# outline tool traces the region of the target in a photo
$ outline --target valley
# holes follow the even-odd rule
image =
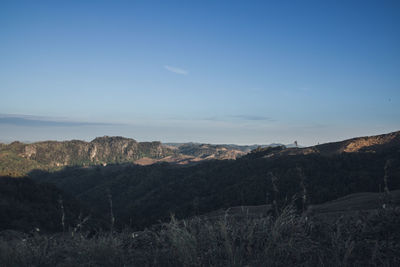
[[[162,145],[156,142],[138,143],[132,139],[117,137],[103,137],[87,143],[81,141],[59,142],[44,142],[31,144],[13,143],[2,147],[3,166],[9,164],[10,157],[14,159],[12,167],[25,175],[19,176],[12,175],[0,177],[0,259],[10,261],[14,265],[18,259],[39,259],[44,262],[61,261],[53,254],[33,255],[28,252],[46,245],[49,251],[69,255],[85,249],[84,258],[64,256],[63,261],[78,264],[88,261],[87,255],[100,257],[96,264],[119,261],[152,266],[196,265],[201,266],[210,260],[219,267],[236,261],[232,254],[232,244],[238,243],[237,256],[240,261],[256,265],[267,261],[276,266],[282,263],[291,265],[294,258],[309,267],[319,262],[342,264],[347,261],[360,267],[368,262],[380,262],[384,258],[364,258],[378,248],[386,258],[386,264],[393,267],[399,259],[400,193],[400,131],[377,136],[357,138],[310,147],[288,147],[280,145],[255,148],[249,152],[244,148],[221,145],[189,144]],[[104,260],[96,248],[100,245],[112,254]],[[9,247],[13,253],[23,253],[11,258],[4,258]],[[355,250],[345,252],[349,241]],[[215,254],[207,256],[206,249],[211,249]],[[176,253],[171,258],[171,246]],[[193,246],[191,251],[184,250],[188,246]],[[252,251],[241,246],[252,246]],[[343,258],[346,253],[350,253],[348,259]]]

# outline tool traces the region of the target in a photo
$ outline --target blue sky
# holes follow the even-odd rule
[[[75,139],[90,140],[97,136],[110,135],[122,135],[142,141],[159,140],[166,142],[184,142],[188,141],[244,144],[281,142],[290,143],[296,140],[301,144],[308,145],[358,136],[384,133],[400,129],[400,1],[119,1],[4,1],[0,1],[0,141],[18,140]]]

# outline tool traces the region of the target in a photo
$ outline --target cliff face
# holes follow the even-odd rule
[[[172,150],[162,146],[161,142],[146,142],[140,143],[132,139],[120,137],[108,137],[106,136],[97,138],[90,142],[78,141],[77,140],[61,142],[49,141],[23,145],[22,151],[18,154],[27,159],[34,160],[41,164],[52,166],[81,165],[103,164],[112,163],[132,162],[143,157],[158,158],[164,157],[173,154]]]
[[[161,162],[167,162],[179,164],[184,164],[193,163],[204,160],[223,159],[234,159],[246,153],[236,149],[231,149],[224,146],[203,144],[184,144],[178,147],[164,145],[160,142],[138,142],[133,139],[121,137],[113,137],[105,136],[96,138],[90,142],[76,140],[59,142],[53,141],[38,142],[30,144],[26,144],[19,142],[14,142],[8,145],[1,144],[0,149],[0,175],[11,176],[18,176],[25,175],[34,169],[51,170],[67,166],[78,166],[105,165],[115,163],[135,163],[141,165],[146,165]]]
[[[142,158],[147,157],[155,160],[176,154],[175,149],[164,146],[159,142],[138,142],[133,139],[118,137],[111,137],[105,136],[97,138],[90,142],[76,140],[60,142],[54,141],[49,141],[26,144],[19,142],[14,142],[8,145],[2,145],[0,148],[0,175],[16,176],[23,175],[34,169],[44,169],[48,170],[64,166],[85,166],[102,164],[134,162]]]

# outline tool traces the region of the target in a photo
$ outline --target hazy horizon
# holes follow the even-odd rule
[[[292,144],[297,141],[300,146],[310,146],[324,143],[340,141],[356,137],[384,134],[399,130],[387,131],[380,131],[363,134],[361,129],[359,135],[347,135],[343,134],[339,136],[330,137],[333,139],[319,139],[323,141],[311,143],[304,143],[295,139],[295,140],[286,142],[287,139],[267,140],[263,142],[245,143],[235,142],[234,135],[222,137],[216,142],[209,142],[207,138],[194,140],[190,137],[178,139],[172,137],[168,138],[168,134],[165,134],[164,138],[157,139],[157,134],[153,134],[153,138],[144,136],[139,133],[135,134],[133,125],[94,122],[70,121],[63,119],[55,120],[51,118],[47,117],[24,116],[0,114],[0,129],[3,133],[3,136],[7,136],[8,131],[11,132],[17,129],[16,133],[22,133],[10,138],[0,138],[0,142],[6,143],[10,143],[14,141],[26,142],[55,141],[83,140],[89,142],[98,137],[107,136],[120,136],[134,139],[140,142],[160,141],[163,143],[186,143],[191,142],[196,143],[219,144],[252,145],[267,145],[275,143],[283,144],[287,145]],[[80,132],[64,132],[73,130],[77,131],[81,128],[87,128]],[[116,130],[112,130],[115,125],[119,126]],[[28,139],[25,138],[27,132],[29,132]],[[121,128],[126,130],[121,132]],[[88,134],[88,132],[93,132],[93,134]],[[100,134],[105,132],[110,134]],[[108,131],[103,130],[108,128]],[[45,129],[45,134],[42,133]]]
[[[222,144],[241,144],[298,143],[305,146],[363,136],[381,134],[400,130],[400,1],[290,1],[286,2],[254,1],[2,1],[0,7],[0,140],[7,142],[80,139],[89,141],[98,136],[125,136],[139,141],[192,142]]]

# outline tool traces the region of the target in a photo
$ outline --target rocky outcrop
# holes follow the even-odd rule
[[[400,143],[400,132],[395,132],[390,134],[368,137],[364,137],[351,140],[345,146],[343,150],[345,152],[358,152],[356,151],[371,149],[376,148],[376,146],[382,145],[386,145],[394,143]]]
[[[118,137],[111,137],[105,136],[97,138],[90,142],[80,141],[76,140],[60,142],[52,141],[41,142],[30,144],[25,144],[19,155],[27,159],[34,160],[42,164],[53,166],[80,165],[87,165],[109,163],[114,163],[133,162],[143,157],[156,158],[162,158],[174,154],[175,150],[162,146],[161,142],[146,142],[140,143],[133,139]]]
[[[90,142],[76,140],[57,142],[59,141],[49,141],[26,144],[19,142],[14,142],[8,145],[4,145],[0,147],[0,174],[4,175],[13,176],[25,175],[30,171],[34,169],[43,169],[45,170],[58,169],[64,166],[80,166],[103,165],[119,163],[133,163],[143,165],[153,164],[160,162],[164,162],[180,164],[187,164],[194,163],[205,160],[222,159],[234,159],[246,153],[236,149],[231,149],[221,145],[197,144],[183,144],[177,147],[173,146],[165,145],[160,142],[138,142],[134,139],[117,136],[114,137],[104,136],[96,138]]]

